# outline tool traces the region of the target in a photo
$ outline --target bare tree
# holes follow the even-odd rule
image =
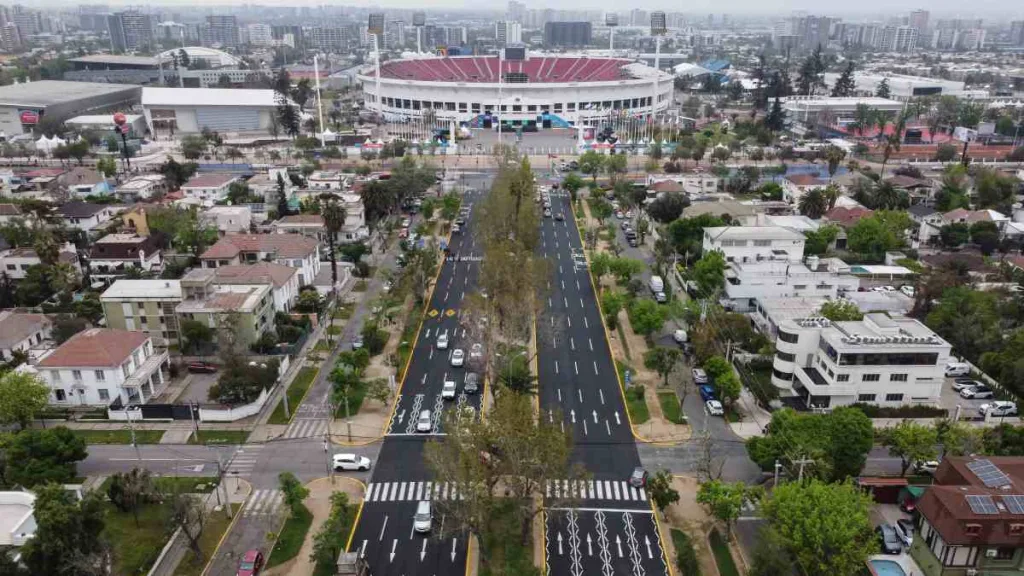
[[[696,465],[699,482],[705,482],[721,479],[723,472],[725,461],[724,456],[717,456],[715,449],[714,442],[709,431],[705,430],[695,437],[693,441],[696,442],[697,454],[697,460]]]
[[[180,529],[193,553],[197,563],[203,562],[203,555],[200,545],[200,540],[208,517],[205,503],[198,497],[192,494],[179,493],[174,495],[172,501],[171,524],[175,529]]]

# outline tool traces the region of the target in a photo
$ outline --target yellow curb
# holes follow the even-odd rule
[[[351,481],[359,484],[364,493],[365,498],[366,484],[356,478],[342,475],[335,475],[333,479],[338,480]],[[331,476],[324,476],[326,477],[321,477],[311,480],[305,484],[307,488],[314,484],[318,482],[331,480]]]
[[[627,402],[624,391],[624,385],[619,374],[610,342],[610,338],[605,320],[605,316],[600,301],[600,293],[597,289],[592,275],[590,271],[589,257],[586,250],[582,232],[579,227],[579,222],[574,216],[574,223],[583,248],[582,252],[587,263],[587,275],[591,284],[597,306],[599,310],[600,320],[611,358],[613,361],[613,369],[619,385],[620,394],[630,427],[632,434],[636,440],[647,444],[675,446],[675,442],[666,444],[648,439],[639,434],[633,422],[629,411]]]
[[[236,478],[236,482],[245,482],[248,488],[245,501],[243,501],[237,512],[233,515],[232,519],[213,552],[210,557],[200,576],[206,576],[227,536],[232,530],[240,517],[246,501],[253,491],[252,484],[245,480]],[[230,498],[229,496],[227,504],[230,508],[231,505]]]
[[[662,559],[668,570],[669,576],[675,576],[675,572],[670,561],[665,554],[665,537],[666,535],[659,518],[657,510],[655,508],[653,501],[649,501],[649,502],[659,535],[659,549]],[[668,537],[672,537],[670,533]]]
[[[544,545],[541,546],[541,564],[540,569],[542,574],[544,574],[544,570],[547,565],[546,554],[546,535],[544,541]],[[541,513],[541,525],[542,529],[546,531],[546,510],[542,508]]]
[[[356,516],[352,524],[352,527],[345,546],[345,551],[348,552],[350,548],[355,533],[359,523],[365,502],[365,497],[360,501],[359,509]],[[365,496],[365,483],[363,486]]]

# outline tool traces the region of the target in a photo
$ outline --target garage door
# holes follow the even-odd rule
[[[211,130],[231,132],[236,131],[250,131],[259,129],[259,111],[254,108],[236,108],[228,106],[221,107],[201,107],[196,109],[197,126],[201,129],[205,127]]]

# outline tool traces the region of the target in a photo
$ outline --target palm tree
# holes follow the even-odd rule
[[[877,111],[874,115],[873,120],[879,131],[878,137],[881,141],[885,136],[885,129],[888,124],[890,119],[888,113],[881,111]]]
[[[323,219],[329,247],[329,253],[332,269],[332,286],[336,287],[337,283],[337,279],[336,252],[335,248],[336,236],[343,226],[347,217],[346,209],[338,203],[338,198],[332,194],[325,194],[320,196],[322,206],[321,211],[321,215]]]
[[[816,188],[805,193],[798,202],[798,206],[801,213],[811,219],[818,219],[822,217],[827,210],[828,201],[821,189]]]
[[[825,159],[828,165],[829,179],[831,181],[837,171],[840,164],[845,157],[846,153],[843,149],[833,145],[826,148],[824,154]]]
[[[885,167],[891,155],[895,151],[899,151],[901,147],[901,141],[907,118],[906,114],[901,113],[896,121],[893,134],[885,137],[885,144],[883,150],[883,161],[880,172],[880,176],[884,178]]]
[[[860,136],[863,136],[864,130],[873,124],[872,114],[872,110],[867,104],[857,104],[854,114],[854,119],[857,130]]]
[[[889,182],[881,181],[876,187],[873,194],[874,209],[883,209],[894,210],[906,208],[909,203],[905,192],[896,188],[893,184]]]

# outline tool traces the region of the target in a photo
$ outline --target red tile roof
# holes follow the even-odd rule
[[[228,234],[201,255],[201,259],[215,259],[232,258],[241,252],[254,253],[273,253],[279,258],[303,258],[314,252],[318,246],[318,242],[314,239],[295,234]]]
[[[39,367],[118,367],[140,346],[150,337],[144,332],[94,328],[76,334],[40,362]]]
[[[859,220],[872,214],[874,211],[864,208],[856,207],[852,208],[840,207],[836,207],[825,214],[825,218],[845,228],[854,225]]]
[[[683,192],[684,190],[682,185],[672,180],[662,180],[650,186],[649,189],[659,193],[664,192]]]
[[[795,175],[786,176],[786,179],[797,186],[822,186],[826,184],[826,181],[816,176],[809,174],[793,174]]]

